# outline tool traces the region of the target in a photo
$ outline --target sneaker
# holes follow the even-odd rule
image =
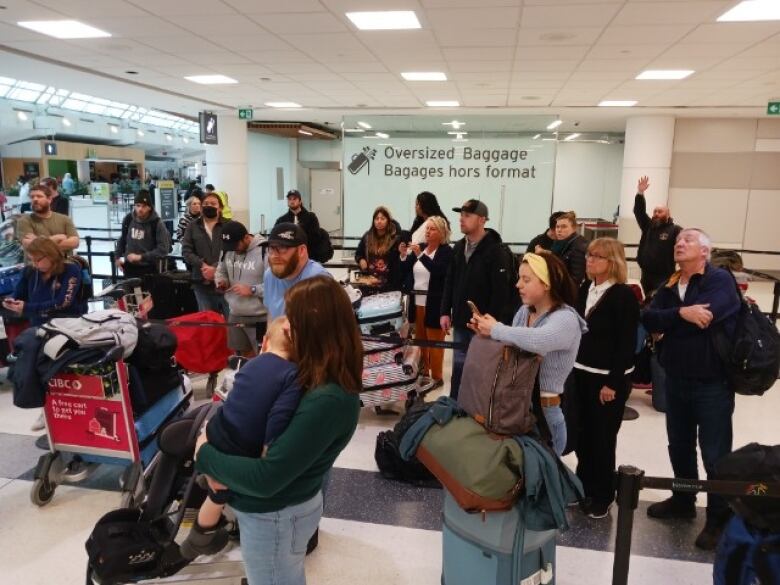
[[[45,429],[45,422],[44,415],[42,412],[30,428],[31,431],[39,431]]]
[[[229,538],[229,534],[225,527],[225,521],[223,516],[215,527],[208,528],[204,528],[199,525],[196,520],[192,528],[187,536],[180,546],[181,555],[188,560],[192,560],[201,555],[212,555],[218,553],[227,545]]]
[[[587,513],[587,517],[594,519],[601,519],[605,518],[609,515],[612,504],[611,502],[607,504],[590,503],[591,504]]]
[[[660,519],[692,519],[696,517],[696,508],[694,502],[690,502],[676,498],[673,496],[663,501],[655,503],[649,506],[646,513],[650,517]]]
[[[718,523],[708,520],[700,533],[695,540],[695,546],[701,549],[709,551],[715,550],[718,544],[724,529],[724,525],[722,523]]]

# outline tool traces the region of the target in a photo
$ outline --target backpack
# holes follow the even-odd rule
[[[780,585],[780,533],[765,532],[750,526],[739,516],[735,516],[728,523],[717,548],[713,569],[713,585]]]
[[[80,267],[81,277],[81,286],[78,295],[78,301],[84,303],[90,300],[94,295],[94,290],[92,276],[90,266],[86,259],[77,255],[73,255],[69,260]]]
[[[133,316],[125,312],[115,309],[107,309],[86,314],[80,317],[63,318],[55,318],[41,326],[39,332],[43,332],[43,343],[42,350],[50,359],[57,360],[67,349],[99,347],[108,348],[118,346],[123,347],[123,358],[129,358],[136,346],[138,338],[138,328]]]
[[[316,240],[312,247],[311,254],[312,259],[320,263],[325,263],[332,259],[334,254],[334,249],[328,232],[324,228],[319,228]]]
[[[780,375],[780,335],[774,323],[761,312],[757,304],[746,301],[734,279],[734,285],[741,302],[734,334],[730,340],[722,328],[714,332],[713,341],[716,350],[724,364],[728,383],[731,390],[738,394],[751,395],[761,395],[773,386]]]
[[[505,270],[506,282],[506,287],[508,291],[507,302],[504,315],[496,318],[501,322],[510,323],[514,315],[520,307],[520,298],[517,291],[516,286],[519,276],[520,256],[514,253],[507,244],[501,243],[499,247],[500,253],[501,269]]]
[[[135,349],[127,361],[139,368],[145,370],[160,370],[170,367],[177,348],[177,337],[166,325],[159,323],[151,323],[137,318],[138,339]]]
[[[531,409],[535,383],[541,361],[536,355],[488,338],[476,336],[470,342],[463,369],[461,384],[457,403],[489,431],[499,434],[510,435],[523,435],[533,430],[536,421]]]

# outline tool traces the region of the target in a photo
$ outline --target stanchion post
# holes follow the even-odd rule
[[[91,273],[93,272],[92,265],[92,236],[88,236],[85,237],[87,248],[87,252],[86,254],[90,272]]]
[[[771,318],[772,322],[775,323],[778,317],[778,311],[780,307],[780,281],[775,281],[774,286],[773,294],[774,294],[772,307]]]
[[[109,258],[111,269],[111,280],[112,284],[118,283],[118,274],[116,264],[116,255],[115,251],[109,251]]]
[[[614,556],[612,585],[628,585],[628,578],[630,559],[634,513],[638,506],[639,494],[644,471],[632,466],[620,466],[618,471],[617,484],[617,495],[618,515]]]

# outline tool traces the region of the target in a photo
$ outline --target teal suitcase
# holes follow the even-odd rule
[[[505,512],[468,513],[461,509],[449,493],[445,491],[443,518],[443,558],[442,585],[555,585],[555,559],[557,530],[543,531],[531,531],[524,527],[521,506]]]

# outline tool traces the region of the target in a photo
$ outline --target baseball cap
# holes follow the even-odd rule
[[[288,192],[286,196],[287,198],[292,197],[298,197],[296,198],[302,199],[302,197],[300,193],[297,189],[293,189],[289,191]]]
[[[150,207],[154,207],[149,192],[145,190],[140,190],[136,195],[134,199],[134,204],[145,204]]]
[[[469,199],[460,207],[451,208],[452,210],[458,213],[465,212],[475,214],[482,217],[488,218],[488,208],[483,202],[473,199]]]
[[[238,244],[248,233],[247,229],[242,223],[235,221],[227,221],[222,227],[222,250],[225,252],[232,252],[236,251]]]
[[[276,225],[272,230],[268,238],[262,245],[269,245],[289,247],[296,247],[300,245],[308,245],[307,237],[303,229],[298,225],[292,223],[284,222]]]

